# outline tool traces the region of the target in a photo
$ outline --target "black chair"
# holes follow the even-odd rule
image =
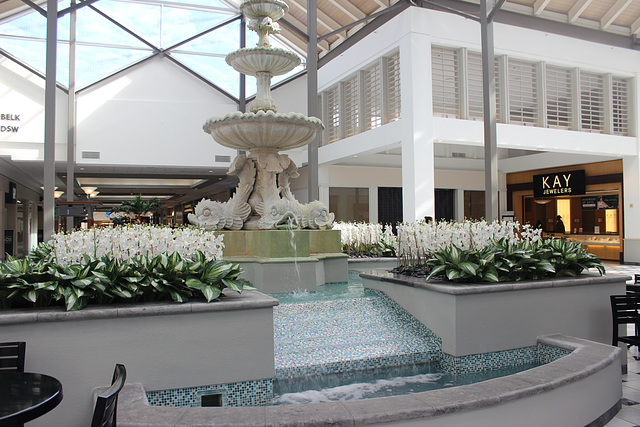
[[[118,395],[123,387],[126,380],[126,370],[124,365],[120,364],[116,364],[111,385],[106,391],[98,396],[92,419],[91,427],[116,427],[116,414]]]
[[[640,285],[634,284],[627,284],[626,286],[626,290],[627,294],[634,295],[640,295]]]
[[[619,342],[625,343],[628,347],[635,346],[640,347],[640,336],[638,332],[640,329],[640,294],[629,294],[623,295],[610,295],[613,322],[612,346],[617,346]],[[635,327],[635,335],[619,335],[619,325],[627,325],[632,323]],[[628,333],[626,329],[624,333]]]
[[[5,342],[0,344],[0,372],[13,371],[24,372],[26,346],[26,342]]]

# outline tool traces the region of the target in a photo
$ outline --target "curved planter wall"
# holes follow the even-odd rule
[[[571,350],[571,354],[549,364],[513,375],[470,385],[414,394],[357,401],[242,408],[169,408],[148,406],[143,384],[128,384],[120,395],[118,414],[120,427],[159,427],[199,425],[236,425],[269,426],[303,425],[308,426],[383,424],[397,426],[438,426],[475,427],[480,425],[503,426],[516,424],[523,427],[604,425],[620,408],[622,398],[619,348],[560,335],[539,337],[538,342]]]
[[[61,307],[29,310],[8,310],[0,312],[0,336],[3,341],[27,341],[26,370],[48,374],[58,378],[63,384],[63,401],[54,410],[29,424],[35,426],[86,426],[90,424],[93,405],[92,392],[95,387],[109,385],[116,362],[124,364],[128,371],[127,383],[143,383],[150,390],[166,389],[274,378],[275,373],[273,343],[273,308],[278,301],[257,291],[245,291],[241,295],[227,290],[223,299],[214,303],[196,302],[177,304],[168,302],[88,307],[80,311],[65,312]]]

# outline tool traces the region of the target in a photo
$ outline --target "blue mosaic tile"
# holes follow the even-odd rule
[[[283,304],[274,308],[274,337],[276,372],[276,378],[290,378],[309,375],[334,373],[432,361],[438,358],[441,340],[409,313],[380,291],[367,291],[364,297],[336,300]]]
[[[264,379],[262,380],[249,381],[224,384],[201,386],[178,389],[151,391],[146,392],[149,404],[153,406],[180,407],[200,407],[202,396],[212,394],[222,394],[222,406],[230,406],[234,407],[249,406],[263,406],[269,404],[273,398],[273,379]]]

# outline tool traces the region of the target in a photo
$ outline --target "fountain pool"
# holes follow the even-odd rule
[[[275,405],[357,400],[416,393],[465,385],[513,374],[542,365],[570,353],[566,350],[540,345],[533,347],[480,355],[466,360],[464,369],[442,357],[441,340],[401,307],[381,292],[364,288],[357,271],[349,271],[349,282],[320,285],[316,292],[298,292],[271,295],[279,300],[280,305],[274,308],[274,355],[276,374],[272,383],[263,383],[258,392],[260,399],[239,397],[237,387],[226,385],[146,392],[151,405],[178,407],[189,406],[204,406],[202,397],[213,391],[220,395],[220,405],[227,406]]]
[[[380,424],[390,425],[443,426],[512,425],[515,419],[522,426],[555,425],[570,426],[603,425],[617,413],[621,406],[620,348],[559,334],[538,336],[533,347],[479,355],[473,364],[468,358],[456,361],[442,352],[440,361],[449,371],[434,372],[427,362],[398,364],[390,354],[359,360],[339,346],[332,351],[314,353],[304,349],[287,347],[287,342],[277,343],[276,331],[274,335],[274,351],[293,350],[291,359],[279,358],[275,379],[260,380],[257,388],[245,383],[233,384],[236,389],[261,389],[269,398],[259,402],[239,401],[237,407],[170,407],[150,406],[154,396],[140,384],[128,384],[122,392],[119,403],[119,422],[123,427],[191,425],[258,425],[265,426],[300,425],[301,421],[310,426]],[[351,274],[350,283],[321,285],[319,292],[297,292],[277,296],[282,299],[279,308],[299,306],[302,317],[321,325],[332,323],[333,314],[325,312],[325,320],[313,319],[311,307],[331,302],[349,304],[378,295],[359,286],[357,275]],[[410,324],[396,329],[386,320],[388,334],[394,330],[408,332],[400,342],[389,346],[396,349],[422,343],[421,329]],[[217,393],[221,396],[220,403],[231,404],[223,384],[170,391],[185,394],[195,390],[195,397]],[[487,379],[486,370],[471,372],[468,367],[494,366],[496,361],[509,359],[509,366],[496,371],[500,377]],[[347,373],[332,374],[324,368],[340,368],[344,361],[363,365],[357,369],[350,365]],[[306,369],[307,383],[284,379]],[[322,339],[335,343],[340,334],[326,330]],[[300,337],[294,341],[317,342],[318,336]],[[342,321],[337,323],[345,331],[352,324]],[[320,363],[319,357],[334,357],[327,363]],[[381,366],[380,361],[396,363]],[[522,363],[514,367],[514,359]],[[307,371],[323,369],[315,374]],[[196,399],[192,406],[200,406]],[[413,365],[407,373],[407,364]]]

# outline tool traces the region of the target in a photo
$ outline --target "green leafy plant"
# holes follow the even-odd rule
[[[487,247],[480,249],[462,250],[453,244],[439,251],[432,253],[433,258],[427,260],[427,266],[429,270],[428,280],[435,277],[443,277],[450,281],[459,282],[470,282],[479,281],[498,282],[498,273],[493,263],[496,253],[493,248]]]
[[[69,265],[56,264],[52,255],[52,246],[41,245],[25,259],[8,258],[6,262],[0,264],[0,308],[64,305],[68,311],[83,309],[89,303],[104,304],[114,302],[126,302],[162,300],[172,300],[176,302],[184,302],[200,295],[209,302],[222,298],[225,287],[238,292],[255,289],[250,282],[239,277],[243,271],[238,264],[233,264],[226,261],[208,259],[204,253],[199,251],[188,257],[184,257],[175,252],[170,254],[160,254],[154,257],[139,256],[125,260],[121,260],[108,255],[96,258],[84,254],[82,263]]]
[[[458,283],[483,282],[497,282],[531,280],[538,280],[547,277],[577,276],[583,271],[594,267],[601,274],[606,273],[603,264],[597,257],[587,252],[581,244],[558,240],[510,242],[506,237],[482,248],[463,250],[454,245],[450,245],[442,249],[432,252],[426,267],[427,279],[438,278]]]
[[[598,257],[592,254],[587,253],[582,244],[569,242],[559,239],[545,241],[549,251],[549,260],[554,266],[557,276],[565,276],[574,277],[580,274],[583,270],[587,270],[591,268],[597,269],[601,275],[605,273],[605,269]]]

